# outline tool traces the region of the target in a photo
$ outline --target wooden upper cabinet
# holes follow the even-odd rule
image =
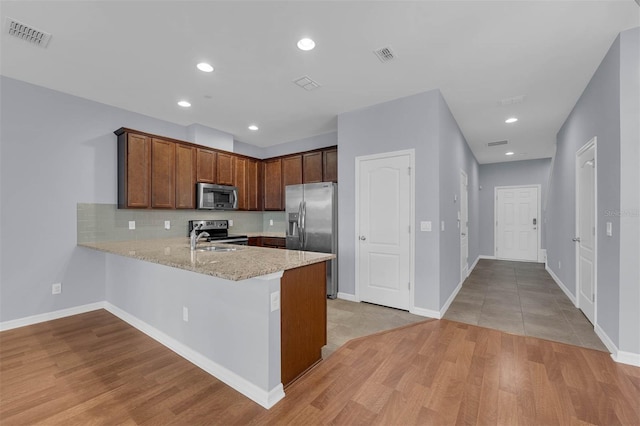
[[[338,182],[338,176],[337,153],[337,148],[327,150],[323,151],[323,181],[328,182]]]
[[[217,175],[216,177],[217,163],[216,152],[204,149],[197,148],[197,171],[196,180],[197,182],[212,183],[216,183]]]
[[[298,184],[302,184],[302,155],[294,155],[292,156],[284,157],[282,160],[282,174],[283,186],[290,185]]]
[[[151,147],[151,208],[175,208],[175,143],[160,139],[152,138]]]
[[[176,173],[175,177],[176,193],[175,208],[194,209],[196,206],[196,165],[197,159],[196,148],[180,144],[176,144],[175,151],[175,163]]]
[[[150,205],[151,161],[151,138],[146,136],[123,132],[118,134],[118,208],[148,208]]]
[[[256,211],[262,210],[261,172],[262,170],[260,161],[251,159],[247,159],[247,210]]]
[[[303,183],[315,183],[323,181],[323,151],[317,151],[303,154],[303,174],[302,172],[303,179]]]
[[[247,180],[247,160],[243,157],[233,157],[233,185],[237,187],[238,193],[238,210],[248,210],[248,203]]]
[[[229,154],[218,152],[217,155],[217,176],[216,183],[222,185],[233,185],[233,156]]]
[[[264,183],[264,210],[283,210],[282,176],[282,159],[278,158],[277,159],[265,160],[263,163],[263,169],[264,175],[263,179]]]

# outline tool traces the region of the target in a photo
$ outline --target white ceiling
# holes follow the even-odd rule
[[[237,1],[1,1],[2,28],[0,70],[3,75],[183,125],[197,123],[232,133],[238,140],[264,147],[336,130],[337,114],[428,90],[440,89],[480,163],[551,157],[556,134],[610,46],[620,31],[640,25],[640,9],[634,0],[594,1]],[[54,35],[45,50],[7,35],[4,21],[7,16]],[[291,82],[306,74],[323,87],[308,93]],[[390,45],[397,57],[393,62],[381,63],[371,51]],[[302,52],[296,48],[296,41],[306,35],[318,43],[314,51]],[[525,102],[507,107],[499,105],[498,100],[523,95]],[[199,61],[209,61],[216,69],[208,75],[194,68]],[[487,142],[507,139],[510,145],[488,148]],[[175,103],[182,98],[190,101],[193,107],[184,110]],[[509,126],[503,121],[511,115],[521,120]],[[258,123],[260,130],[253,133],[246,128],[251,123]],[[512,158],[503,156],[508,149],[517,152]]]

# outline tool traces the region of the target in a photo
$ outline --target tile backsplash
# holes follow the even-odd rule
[[[114,204],[77,203],[77,243],[92,242],[138,240],[181,237],[187,237],[187,224],[188,220],[211,219],[226,219],[233,220],[233,226],[228,230],[232,234],[240,234],[258,232],[285,232],[285,212],[272,212],[218,211],[214,212],[193,210],[152,210],[120,209]],[[129,221],[135,221],[135,230],[129,230]],[[170,221],[170,230],[164,229],[165,221]]]

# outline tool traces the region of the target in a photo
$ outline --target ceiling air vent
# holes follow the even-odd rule
[[[375,52],[374,53],[382,63],[388,62],[394,59],[395,59],[395,55],[391,49],[390,47],[384,47],[373,51]]]
[[[304,76],[294,80],[293,82],[300,87],[308,91],[314,90],[320,87],[320,85],[316,82],[307,76]]]
[[[28,42],[44,48],[47,46],[51,38],[51,34],[45,32],[34,28],[20,22],[14,19],[7,17],[5,23],[6,30],[9,35],[19,38]]]
[[[505,145],[509,142],[506,140],[502,140],[500,141],[490,142],[487,144],[489,147],[503,145]]]
[[[520,95],[518,96],[511,97],[509,98],[505,98],[498,101],[498,104],[502,106],[506,106],[523,103],[524,101],[524,95]]]

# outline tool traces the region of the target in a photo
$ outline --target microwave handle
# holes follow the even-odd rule
[[[238,208],[238,204],[237,189],[232,191],[232,204],[233,208]]]

